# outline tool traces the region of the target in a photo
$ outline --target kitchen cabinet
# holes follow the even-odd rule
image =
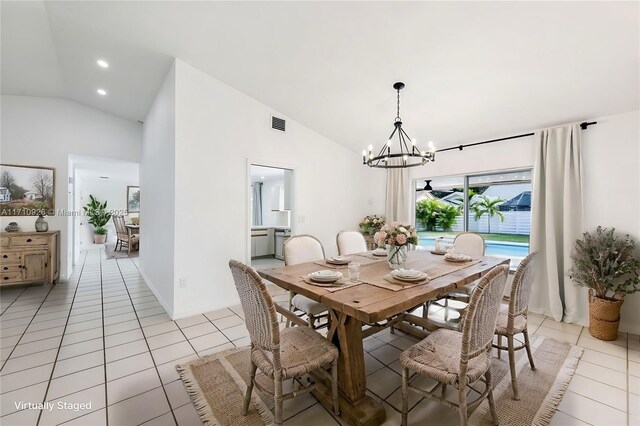
[[[2,233],[1,239],[0,272],[0,286],[19,284],[54,283],[58,279],[60,259],[59,248],[60,231],[51,231],[47,232],[22,232]]]
[[[274,228],[268,228],[266,229],[259,229],[251,231],[251,258],[259,257],[274,255]]]
[[[271,211],[283,211],[284,209],[285,196],[284,195],[284,186],[275,186],[271,188]]]

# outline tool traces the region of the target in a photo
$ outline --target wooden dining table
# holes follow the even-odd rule
[[[257,272],[265,279],[280,287],[308,297],[328,307],[331,322],[326,336],[340,349],[338,376],[342,416],[348,423],[356,425],[377,425],[384,422],[386,415],[383,405],[366,394],[366,380],[363,339],[387,327],[392,326],[422,337],[426,326],[426,319],[409,313],[413,309],[478,279],[500,264],[509,264],[509,259],[487,256],[476,258],[456,270],[430,279],[418,285],[394,287],[393,283],[385,281],[391,271],[385,257],[376,260],[370,253],[351,255],[351,261],[360,263],[360,284],[346,287],[337,291],[311,284],[305,277],[310,273],[329,268],[322,262],[312,262],[271,269],[262,269]],[[429,273],[436,270],[445,271],[447,262],[444,258],[424,250],[409,251],[406,267]],[[331,409],[332,405],[330,386],[319,379],[314,394],[322,404]],[[281,307],[277,307],[280,313],[291,318],[295,316]],[[347,278],[347,266],[338,269]]]
[[[130,224],[125,224],[125,226],[127,230],[129,241],[131,241],[132,237],[134,234],[138,234],[138,236],[140,232],[140,228],[139,224],[138,224],[128,223]],[[130,256],[132,248],[133,244],[129,243],[127,246],[128,253]],[[139,249],[139,241],[137,244],[137,249]]]

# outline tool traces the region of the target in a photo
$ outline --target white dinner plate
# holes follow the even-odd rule
[[[381,250],[376,249],[371,252],[374,256],[385,256],[387,255],[387,251],[383,249]]]
[[[310,279],[314,281],[327,283],[330,282],[335,282],[343,277],[342,273],[337,271],[323,270],[321,271],[313,272],[308,275]]]
[[[427,274],[424,273],[419,271],[415,271],[419,273],[418,274],[410,276],[405,275],[401,273],[398,272],[400,271],[392,271],[391,274],[393,278],[402,281],[410,282],[414,282],[423,280],[427,278]]]
[[[409,269],[398,269],[400,270],[395,270],[393,271],[394,275],[400,276],[408,278],[413,278],[418,277],[424,275],[424,273],[420,271]]]
[[[334,257],[327,259],[326,258],[327,263],[339,265],[345,265],[351,262],[351,258],[346,256],[334,256]]]
[[[451,254],[449,253],[444,256],[445,260],[452,262],[467,262],[473,260],[470,256],[462,254],[456,253]]]

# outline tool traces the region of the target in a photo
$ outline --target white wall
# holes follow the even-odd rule
[[[174,65],[167,75],[145,119],[142,137],[143,141],[140,174],[141,201],[140,208],[140,244],[139,267],[147,283],[170,315],[174,309],[174,282],[176,215],[176,209],[182,208],[175,199],[175,102],[176,90]],[[200,228],[191,223],[193,230]],[[208,187],[203,184],[199,188]]]
[[[68,205],[69,154],[74,154],[103,157],[132,161],[139,161],[141,148],[141,127],[137,124],[65,99],[1,95],[1,141],[0,154],[2,163],[51,167],[55,167],[55,209],[67,210]],[[70,274],[72,261],[71,227],[69,217],[59,216],[47,218],[51,230],[61,230],[61,278],[65,279]],[[3,228],[11,221],[17,221],[24,231],[34,230],[35,217],[1,217],[0,224]]]
[[[621,232],[628,233],[640,243],[640,206],[636,200],[640,199],[640,118],[640,110],[626,113],[590,119],[599,123],[583,131],[584,221],[585,230],[593,230],[598,225],[614,227]],[[438,155],[435,163],[411,171],[411,177],[415,179],[507,169],[532,167],[535,161],[533,136],[532,137],[467,148],[462,151],[449,151]],[[640,334],[640,292],[627,297],[622,309],[621,329]]]
[[[359,155],[287,118],[287,133],[270,130],[270,117],[274,110],[177,59],[175,66],[175,115],[175,273],[150,274],[150,270],[168,268],[168,254],[150,259],[144,244],[141,248],[141,266],[154,286],[165,286],[170,276],[174,276],[175,300],[171,314],[175,318],[239,303],[228,265],[229,258],[248,262],[249,242],[248,192],[249,186],[248,162],[294,168],[294,232],[314,234],[323,242],[328,254],[336,253],[335,236],[342,229],[357,229],[358,222],[366,214],[381,211],[384,197],[384,172],[362,167]],[[146,155],[150,147],[144,146],[141,170],[143,233],[149,244],[148,235],[170,232],[169,216],[161,223],[151,223],[144,212],[149,206],[150,185],[158,192],[171,193],[171,186],[163,181],[150,181],[149,176],[157,176],[162,171],[148,172],[149,162],[164,161],[168,169],[172,152],[167,148],[153,150],[155,159]],[[156,115],[151,113],[145,122],[144,145],[150,143],[164,133],[159,127],[166,124],[150,119]],[[186,279],[186,288],[178,287],[179,279]],[[157,202],[153,209],[161,209]],[[153,250],[162,250],[155,244]]]
[[[598,124],[583,132],[583,153],[584,220],[585,230],[592,231],[599,225],[607,227],[615,227],[618,232],[630,234],[640,245],[640,207],[636,201],[640,198],[640,163],[638,159],[640,155],[640,111],[597,118]],[[625,298],[621,314],[621,329],[640,335],[640,292]],[[640,256],[640,246],[637,251]]]

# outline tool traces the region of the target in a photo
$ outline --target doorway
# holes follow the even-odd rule
[[[73,251],[73,264],[77,261],[82,250],[103,250],[107,258],[136,257],[139,244],[133,244],[138,238],[132,238],[131,254],[126,244],[119,243],[119,239],[114,216],[122,216],[125,227],[124,232],[132,235],[139,234],[139,211],[140,203],[139,172],[139,164],[135,162],[120,161],[105,158],[71,155],[70,162],[73,196],[69,199],[73,201],[72,231]],[[91,195],[100,203],[107,203],[105,211],[111,215],[102,227],[106,231],[104,244],[95,238],[95,226],[89,223],[89,217],[85,215],[84,209],[91,201]]]
[[[250,164],[250,180],[249,201],[251,266],[257,269],[284,266],[284,243],[290,237],[293,214],[293,184],[294,174],[292,169],[254,164]]]

